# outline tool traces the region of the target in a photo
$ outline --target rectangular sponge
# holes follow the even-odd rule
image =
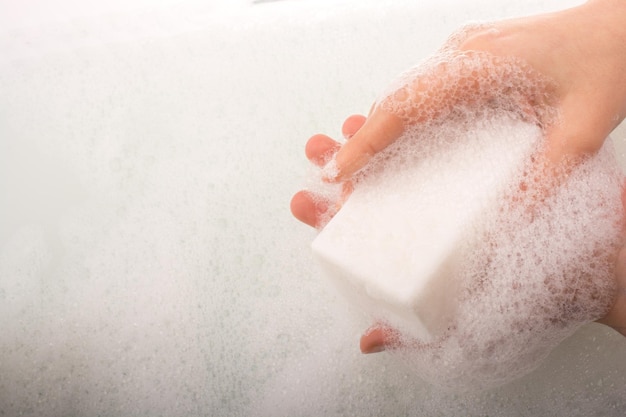
[[[328,276],[346,297],[367,313],[423,341],[431,341],[453,324],[461,286],[460,277],[464,257],[471,253],[472,246],[481,244],[480,237],[487,220],[496,211],[504,193],[519,185],[520,175],[541,135],[539,128],[509,115],[479,120],[467,125],[437,129],[436,145],[423,146],[424,135],[407,133],[398,143],[390,156],[378,159],[384,165],[357,183],[354,191],[336,215],[311,243],[313,251]]]

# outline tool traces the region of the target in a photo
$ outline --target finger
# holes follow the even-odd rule
[[[342,128],[342,133],[345,139],[349,139],[364,125],[366,121],[366,117],[362,115],[350,115],[344,122]]]
[[[370,159],[376,154],[381,151],[398,138],[403,133],[404,129],[403,123],[400,118],[377,108],[363,125],[345,145],[338,151],[336,156],[337,172],[336,181],[343,181],[349,178],[355,173],[365,166]]]
[[[318,134],[311,137],[307,142],[305,149],[305,153],[308,159],[317,166],[324,166],[340,148],[341,146],[338,142],[327,136],[322,134]]]
[[[360,349],[363,354],[379,353],[385,350],[385,333],[383,329],[379,327],[372,327],[361,336],[360,343]]]
[[[312,227],[318,228],[322,223],[323,218],[329,207],[329,202],[316,196],[308,191],[303,190],[295,194],[292,198],[290,206],[293,216],[302,222]]]
[[[384,324],[375,324],[366,331],[362,336],[360,340],[360,349],[362,353],[366,354],[382,352],[393,345],[398,345],[399,336],[398,331]]]

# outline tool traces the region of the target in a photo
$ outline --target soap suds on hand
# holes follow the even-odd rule
[[[614,256],[619,246],[622,217],[621,189],[623,176],[609,139],[598,153],[564,167],[547,167],[541,157],[545,139],[541,127],[557,117],[546,92],[550,85],[522,63],[479,53],[460,53],[454,50],[457,34],[439,54],[402,76],[377,104],[412,125],[398,141],[379,154],[355,179],[355,192],[313,243],[313,248],[329,276],[347,296],[375,320],[401,330],[389,350],[406,361],[415,372],[435,385],[465,390],[497,386],[532,371],[550,351],[582,325],[606,315],[614,296]],[[417,84],[441,72],[462,84],[447,85],[448,77],[439,78],[434,88]],[[507,85],[494,92],[464,84],[474,76],[480,86]],[[452,108],[436,102],[463,93]],[[474,95],[465,93],[469,87]]]

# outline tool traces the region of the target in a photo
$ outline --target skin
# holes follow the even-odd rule
[[[547,142],[544,158],[553,166],[597,152],[608,135],[626,116],[626,24],[626,0],[592,0],[580,6],[559,12],[497,22],[493,26],[496,30],[480,29],[473,32],[460,45],[459,51],[484,51],[496,56],[519,58],[536,71],[554,82],[549,105],[557,107],[559,114],[558,121],[543,126]],[[344,184],[346,199],[351,188],[349,179],[376,154],[395,141],[405,130],[407,121],[374,105],[368,116],[354,115],[346,118],[341,131],[348,140],[344,145],[321,133],[311,137],[305,147],[306,157],[316,165],[323,166],[332,155],[336,155],[338,175],[327,180]],[[612,308],[599,322],[609,326],[626,336],[626,248],[617,255],[616,272],[617,294]],[[306,191],[299,191],[291,200],[291,211],[297,219],[313,227],[320,227],[323,214],[332,206],[338,207],[341,203],[319,200]],[[395,331],[375,324],[361,336],[360,347],[363,353],[381,352]],[[463,94],[472,94],[474,90],[470,87],[461,92],[429,91],[439,96],[442,111],[464,101]],[[411,83],[412,88],[418,90],[435,84],[426,79],[424,83]]]

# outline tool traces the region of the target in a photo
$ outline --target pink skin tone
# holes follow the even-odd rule
[[[484,51],[496,56],[512,56],[521,59],[534,69],[556,83],[549,103],[559,110],[559,122],[544,126],[547,143],[545,159],[556,166],[567,160],[596,152],[609,134],[626,116],[626,47],[626,4],[623,0],[593,0],[580,6],[560,12],[494,23],[495,30],[479,30],[471,34],[461,45],[460,51]],[[341,131],[348,140],[344,145],[323,134],[313,135],[306,144],[305,152],[308,160],[321,167],[335,154],[339,175],[328,180],[344,184],[344,198],[348,196],[351,189],[350,178],[375,155],[399,137],[404,131],[406,122],[378,107],[373,107],[368,116],[352,115],[345,120]],[[617,254],[616,279],[618,290],[614,305],[606,316],[598,321],[615,329],[626,336],[626,249]],[[310,226],[319,228],[322,217],[330,207],[340,208],[341,202],[322,201],[306,191],[300,191],[291,200],[291,211],[297,219]],[[360,347],[363,354],[383,351],[394,330],[374,324],[361,338]],[[463,101],[462,92],[451,94],[443,91],[439,94],[442,110]],[[430,83],[415,83],[417,89]],[[465,93],[472,94],[471,87]]]

